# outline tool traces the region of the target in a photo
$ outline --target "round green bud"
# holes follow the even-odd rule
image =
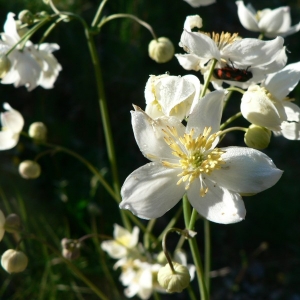
[[[6,55],[0,55],[0,78],[3,78],[10,69],[11,65],[11,63],[9,59]]]
[[[29,160],[25,160],[19,164],[19,173],[21,176],[22,177],[26,179],[35,179],[39,177],[41,173],[41,169],[39,164],[37,162]]]
[[[175,271],[172,270],[169,264],[167,264],[159,270],[157,277],[157,279],[160,285],[169,293],[177,292],[178,293],[182,292],[183,289],[187,288],[190,282],[190,275],[188,270],[187,267],[175,262],[171,262],[173,263],[173,267]]]
[[[259,150],[264,149],[269,145],[271,137],[271,131],[267,128],[252,124],[251,124],[248,129],[244,136],[244,141],[247,146]]]
[[[148,48],[148,52],[151,59],[152,59],[158,63],[164,63],[170,60],[171,60],[174,55],[175,49],[172,42],[167,38],[165,37],[160,37],[160,38],[152,40],[149,44]]]
[[[47,133],[47,129],[44,123],[40,122],[35,122],[31,124],[29,128],[29,132],[28,132],[30,137],[36,140],[43,141],[47,140],[46,139]]]
[[[20,20],[22,24],[26,24],[30,25],[33,24],[34,20],[34,17],[32,13],[28,10],[22,10],[18,15],[18,19]]]
[[[9,249],[3,253],[1,260],[1,264],[4,270],[5,270],[9,273],[16,273],[24,271],[26,268],[28,263],[28,259],[26,255],[23,252],[14,250],[13,249]]]
[[[10,214],[6,217],[4,227],[6,231],[12,233],[19,232],[21,229],[21,221],[20,217],[16,214],[12,213],[14,214]]]

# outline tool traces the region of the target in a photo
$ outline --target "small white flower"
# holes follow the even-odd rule
[[[206,6],[212,4],[216,2],[216,0],[183,0],[193,7],[194,7]]]
[[[18,142],[20,134],[24,125],[24,120],[22,116],[18,111],[13,109],[8,103],[4,103],[3,106],[7,111],[3,113],[0,114],[0,117],[2,125],[2,131],[0,131],[0,150],[7,150],[12,148],[16,146]]]
[[[158,76],[151,75],[146,85],[145,90],[146,107],[145,112],[152,118],[160,117],[164,115],[169,116],[175,116],[182,120],[191,112],[193,105],[199,98],[201,86],[199,79],[195,75],[176,76],[172,76],[166,74]]]
[[[248,30],[256,32],[260,32],[269,38],[273,38],[277,36],[281,36],[284,37],[295,33],[300,30],[300,23],[296,24],[298,25],[291,26],[291,21],[290,8],[287,6],[283,7],[279,7],[273,10],[268,8],[256,12],[252,6],[250,5],[245,6],[243,1],[236,1],[238,9],[238,16],[242,25]]]
[[[288,139],[293,140],[300,140],[300,108],[295,104],[290,101],[287,97],[289,93],[293,90],[300,80],[300,62],[296,63],[290,64],[278,72],[273,74],[269,74],[266,79],[262,82],[260,86],[256,85],[249,87],[242,97],[241,106],[241,112],[246,119],[252,123],[269,129],[273,131],[277,134],[281,134]]]
[[[284,41],[282,37],[278,37],[270,41],[266,41],[250,38],[241,39],[237,34],[224,33],[211,35],[200,32],[193,32],[191,31],[194,26],[198,26],[202,22],[196,22],[195,16],[186,20],[185,24],[185,28],[181,36],[180,45],[188,54],[175,54],[182,67],[188,70],[200,70],[206,78],[213,58],[217,60],[216,69],[227,67],[238,69],[245,69],[252,74],[252,78],[246,82],[241,82],[233,80],[221,80],[214,77],[212,82],[216,88],[220,88],[222,82],[224,81],[229,84],[247,88],[252,83],[256,83],[262,81],[267,74],[275,72],[281,69],[285,66],[287,59],[284,46],[283,45]],[[202,18],[198,17],[199,21]]]
[[[101,248],[109,254],[112,258],[119,259],[125,257],[129,255],[130,251],[136,247],[138,243],[139,232],[139,228],[135,226],[133,229],[132,233],[117,224],[114,224],[114,240],[106,241],[102,242],[101,244]]]
[[[15,87],[25,86],[30,91],[37,87],[39,85],[45,88],[52,88],[57,77],[62,68],[53,55],[52,52],[59,49],[58,44],[49,44],[45,43],[38,46],[33,45],[30,41],[27,41],[24,47],[21,49],[19,44],[8,56],[11,64],[10,68],[3,76],[1,80],[1,84],[14,84]],[[18,33],[17,26],[13,13],[8,13],[6,21],[4,25],[4,31],[1,35],[2,40],[0,40],[0,54],[4,55],[17,43],[19,42],[21,38]]]
[[[211,221],[224,224],[238,222],[244,219],[246,213],[241,194],[254,194],[262,191],[274,185],[282,175],[282,171],[277,168],[268,156],[254,149],[238,147],[215,148],[219,140],[218,130],[220,125],[225,91],[214,91],[199,100],[188,120],[186,128],[176,117],[162,117],[154,120],[138,107],[132,113],[132,122],[135,138],[141,151],[151,162],[136,170],[127,177],[121,189],[122,200],[120,208],[129,210],[140,218],[148,219],[157,218],[163,215],[175,205],[176,205],[186,192],[191,204],[201,215]]]

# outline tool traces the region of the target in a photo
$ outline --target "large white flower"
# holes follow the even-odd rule
[[[293,90],[300,80],[300,62],[296,63],[290,64],[278,72],[273,74],[269,74],[266,79],[262,82],[260,86],[256,85],[250,87],[243,95],[241,103],[241,111],[244,117],[249,121],[254,124],[268,128],[278,134],[281,134],[288,139],[293,140],[300,140],[300,108],[295,104],[290,101],[287,97],[289,93]]]
[[[273,38],[277,36],[281,36],[284,37],[300,31],[300,23],[296,24],[298,25],[291,26],[291,21],[290,8],[287,6],[283,7],[279,7],[273,10],[268,8],[256,12],[252,6],[252,5],[245,6],[243,1],[236,1],[238,9],[238,16],[242,25],[248,30],[256,32],[260,32],[269,38]]]
[[[158,76],[151,75],[146,85],[145,90],[146,107],[145,111],[151,118],[155,118],[163,116],[175,116],[182,120],[189,115],[193,107],[193,105],[199,98],[201,86],[198,78],[194,75],[176,76],[172,76],[166,74]]]
[[[249,73],[251,73],[252,78],[244,82],[237,81],[233,78],[230,80],[214,77],[212,82],[216,88],[220,88],[221,83],[224,81],[229,84],[247,88],[252,83],[256,83],[262,81],[267,74],[275,72],[281,69],[285,66],[287,59],[284,46],[283,45],[284,41],[282,37],[278,37],[270,41],[266,41],[250,38],[241,39],[237,34],[232,34],[226,33],[209,35],[201,32],[196,32],[190,31],[195,27],[203,26],[200,16],[191,16],[187,18],[184,26],[184,30],[181,36],[180,45],[188,54],[183,55],[179,53],[175,55],[182,67],[188,70],[200,70],[206,78],[213,59],[217,59],[216,69],[220,69],[227,67],[234,69],[246,70]]]
[[[52,88],[53,84],[62,68],[53,55],[52,52],[59,49],[58,44],[50,44],[46,43],[42,44],[38,47],[34,45],[28,40],[22,50],[19,45],[7,56],[11,63],[10,68],[1,79],[1,83],[6,84],[14,84],[15,87],[25,86],[30,91],[37,87],[39,85],[45,88]],[[8,13],[4,27],[4,31],[1,35],[2,40],[0,40],[0,54],[4,55],[17,43],[21,40],[17,30],[17,24],[14,18],[14,13]]]
[[[133,229],[132,233],[117,224],[114,224],[114,240],[107,241],[103,241],[101,244],[101,248],[109,254],[112,258],[119,259],[129,256],[130,252],[137,246],[139,234],[139,228],[135,226]]]
[[[4,103],[3,106],[7,111],[3,113],[0,114],[0,117],[2,125],[2,129],[0,132],[0,150],[7,150],[12,148],[16,146],[18,142],[20,134],[24,125],[24,120],[22,116],[18,111],[13,109],[8,103]]]
[[[192,7],[196,7],[205,6],[212,4],[216,2],[216,0],[183,0],[186,2],[192,6]]]
[[[237,147],[215,148],[219,140],[218,130],[219,130],[225,91],[214,91],[199,100],[188,120],[186,128],[176,117],[162,117],[154,120],[138,107],[132,113],[132,122],[135,138],[141,151],[151,162],[137,169],[126,178],[121,190],[122,200],[120,208],[129,210],[141,218],[148,219],[157,218],[163,215],[175,205],[176,205],[186,192],[191,204],[200,214],[209,220],[219,223],[233,223],[243,220],[246,213],[241,194],[247,195],[260,192],[274,185],[281,178],[282,171],[277,168],[269,157],[255,149]]]

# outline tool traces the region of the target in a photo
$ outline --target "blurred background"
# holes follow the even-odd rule
[[[269,147],[264,151],[284,173],[278,184],[272,188],[253,197],[244,197],[247,215],[243,222],[231,225],[211,224],[212,236],[212,267],[213,273],[211,299],[300,299],[300,150],[300,142],[273,137]],[[43,174],[36,180],[25,180],[20,177],[17,170],[19,162],[26,159],[34,159],[37,154],[47,149],[21,137],[19,145],[11,150],[0,152],[0,208],[6,215],[13,212],[20,215],[26,229],[40,236],[59,249],[62,237],[78,238],[97,228],[98,232],[112,235],[114,223],[121,224],[119,209],[115,202],[95,180],[84,165],[63,153],[45,156],[39,160]],[[61,49],[54,54],[63,68],[56,81],[54,89],[48,90],[38,87],[29,93],[24,87],[15,88],[11,85],[0,85],[0,108],[5,101],[21,112],[25,120],[25,132],[33,121],[43,121],[48,129],[48,141],[76,151],[97,167],[109,181],[110,176],[92,66],[83,30],[77,21],[60,24],[51,34],[46,42],[58,43]],[[147,30],[131,20],[119,19],[105,25],[96,39],[104,80],[116,150],[121,183],[134,170],[147,161],[139,151],[132,133],[130,114],[132,103],[145,108],[144,88],[150,74],[159,75],[168,72],[173,75],[197,74],[181,68],[176,58],[165,64],[157,64],[148,57],[148,44],[152,38]],[[239,22],[235,1],[220,1],[207,7],[193,8],[182,0],[147,1],[139,0],[117,0],[106,3],[105,15],[116,13],[131,13],[152,25],[157,35],[169,37],[175,45],[175,53],[184,53],[178,45],[186,15],[199,14],[203,19],[204,31],[227,32],[239,32],[242,37],[258,37],[256,33],[246,31]],[[0,299],[86,299],[96,299],[64,265],[55,261],[55,255],[37,242],[25,241],[22,246],[29,258],[29,265],[24,273],[10,275],[0,268]],[[76,262],[86,275],[110,295],[101,262],[103,254],[96,251],[100,240],[87,241],[82,250],[82,255]],[[9,11],[17,14],[24,8],[34,13],[45,10],[51,12],[42,1],[26,0],[0,1],[0,33]],[[84,0],[62,0],[56,3],[60,9],[80,14],[89,24],[92,20],[100,2]],[[252,0],[252,5],[258,10],[268,7],[273,9],[285,5],[291,6],[292,24],[300,23],[300,1],[280,1]],[[300,32],[285,39],[289,64],[300,60]],[[233,145],[244,146],[242,132],[225,137],[222,146]],[[14,237],[7,233],[0,244],[0,253],[14,246]],[[225,118],[239,111],[240,95],[232,98]],[[154,231],[160,233],[174,212],[176,208],[158,220]],[[200,249],[203,245],[202,222],[197,222],[196,227]],[[290,95],[300,105],[300,90],[298,86]],[[184,294],[167,296],[163,299],[187,299],[188,295]],[[43,34],[41,30],[31,40],[36,43]],[[110,268],[116,262],[106,256]],[[119,271],[113,275],[118,283]],[[240,121],[235,124],[248,124]]]

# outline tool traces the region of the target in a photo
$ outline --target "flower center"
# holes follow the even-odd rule
[[[220,50],[221,50],[226,46],[235,42],[236,41],[241,39],[241,37],[239,37],[238,33],[234,33],[232,34],[228,32],[222,32],[221,34],[213,32],[211,33],[206,33],[202,32],[211,38],[216,44],[219,49]]]
[[[201,175],[210,175],[213,170],[221,169],[221,165],[225,163],[221,156],[225,152],[218,148],[212,148],[214,141],[219,137],[219,132],[210,135],[211,127],[205,127],[204,132],[195,138],[194,137],[194,129],[191,129],[190,133],[186,133],[181,137],[178,136],[177,130],[173,127],[167,127],[167,130],[163,130],[165,135],[164,140],[172,150],[172,154],[179,159],[177,163],[173,163],[166,161],[162,161],[163,166],[170,168],[181,168],[182,172],[178,175],[179,179],[177,185],[181,184],[182,182],[186,182],[185,190],[187,190],[192,182],[199,177],[201,186],[200,193],[202,197],[207,193],[208,189]]]

